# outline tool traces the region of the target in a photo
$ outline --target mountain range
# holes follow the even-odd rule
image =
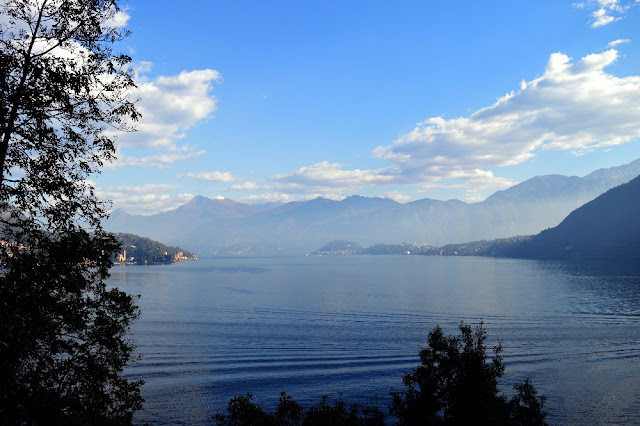
[[[543,231],[526,241],[502,247],[501,256],[546,259],[561,259],[580,260],[587,259],[636,260],[640,258],[640,176],[629,182],[613,188],[570,213],[558,226]]]
[[[554,175],[538,176],[507,189],[495,193],[482,202],[468,203],[457,200],[447,201],[424,199],[402,204],[389,199],[353,196],[337,201],[321,198],[278,205],[248,205],[228,199],[219,200],[198,196],[176,209],[148,216],[131,215],[121,210],[114,211],[105,223],[105,229],[115,232],[131,232],[197,251],[200,255],[227,254],[284,254],[307,253],[333,240],[350,240],[366,246],[378,243],[411,243],[439,246],[448,244],[534,234],[557,225],[574,210],[612,188],[629,181],[640,175],[640,158],[626,165],[598,170],[583,177]]]

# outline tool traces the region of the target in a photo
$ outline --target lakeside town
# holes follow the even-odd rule
[[[197,260],[197,255],[179,247],[172,247],[150,239],[133,234],[125,233],[113,233],[115,237],[122,246],[122,250],[115,256],[114,263],[117,265],[148,265],[169,264],[177,262],[183,262],[191,260]]]

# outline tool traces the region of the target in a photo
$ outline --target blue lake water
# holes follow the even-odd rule
[[[547,396],[548,421],[552,424],[636,424],[640,422],[640,273],[633,270],[561,263],[467,257],[390,256],[274,258],[215,258],[164,266],[114,266],[109,283],[140,297],[141,316],[131,331],[143,358],[126,369],[129,378],[144,378],[145,409],[135,420],[157,424],[208,424],[214,412],[223,410],[231,397],[249,392],[268,410],[274,409],[281,391],[286,391],[303,405],[316,404],[324,394],[350,402],[389,404],[389,391],[403,391],[401,376],[419,362],[418,350],[425,345],[428,332],[438,324],[448,333],[455,333],[461,320],[473,324],[484,321],[490,346],[502,341],[506,372],[500,386],[507,394],[514,383],[530,376],[537,389]]]

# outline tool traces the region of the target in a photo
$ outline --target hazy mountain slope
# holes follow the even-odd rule
[[[556,227],[543,231],[528,241],[505,250],[505,255],[516,257],[558,259],[640,259],[640,176],[627,183],[613,188],[574,211]]]
[[[225,246],[229,246],[233,238],[235,228],[234,224],[238,219],[248,217],[261,210],[252,206],[235,202],[231,200],[213,200],[198,195],[184,205],[172,210],[148,216],[130,215],[120,210],[114,211],[109,219],[105,224],[106,229],[116,232],[126,232],[146,235],[153,239],[163,241],[168,244],[193,247],[206,254],[213,248],[226,241]]]
[[[211,218],[226,219],[244,217],[257,213],[261,210],[256,207],[236,202],[232,200],[228,199],[213,200],[202,196],[196,196],[187,203],[174,210],[160,214],[170,217],[191,218]]]
[[[476,209],[483,211],[483,215],[492,217],[491,228],[496,232],[495,236],[480,235],[476,234],[469,240],[503,238],[515,235],[535,234],[544,229],[555,226],[576,208],[595,198],[609,189],[629,181],[640,174],[640,158],[626,165],[605,169],[598,170],[582,178],[574,176],[570,177],[555,175],[538,176],[521,183],[505,190],[496,192],[482,203],[478,203]]]
[[[371,232],[371,226],[367,224],[363,225],[363,218],[372,213],[402,205],[388,199],[353,196],[340,201],[317,198],[309,201],[288,203],[242,222],[241,229],[237,232],[254,247],[264,247],[266,251],[277,253],[292,252],[307,252],[332,240],[343,239],[350,239],[352,235],[361,239],[368,234],[377,234]]]
[[[354,196],[338,201],[321,198],[272,206],[252,206],[229,200],[213,200],[199,196],[177,209],[149,216],[130,215],[116,210],[105,224],[107,230],[143,234],[174,245],[188,246],[203,255],[217,253],[302,253],[311,251],[333,240],[350,240],[366,246],[378,243],[414,243],[441,246],[447,244],[509,237],[515,235],[535,234],[544,229],[558,225],[570,212],[612,187],[627,182],[640,174],[640,159],[623,166],[599,170],[582,178],[553,175],[535,177],[505,190],[497,192],[483,202],[470,204],[455,200],[444,201],[425,199],[403,204],[388,199]]]

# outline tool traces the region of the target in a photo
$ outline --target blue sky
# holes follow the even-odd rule
[[[540,174],[584,175],[596,169],[623,164],[640,157],[640,0],[434,2],[428,1],[190,1],[179,4],[162,0],[123,3],[131,35],[119,47],[134,58],[138,88],[134,94],[143,115],[136,133],[119,136],[118,159],[94,180],[100,195],[130,213],[150,214],[177,207],[196,195],[228,198],[249,203],[302,200],[322,196],[336,200],[354,194],[389,197],[401,202],[427,198],[479,201],[494,192]]]

